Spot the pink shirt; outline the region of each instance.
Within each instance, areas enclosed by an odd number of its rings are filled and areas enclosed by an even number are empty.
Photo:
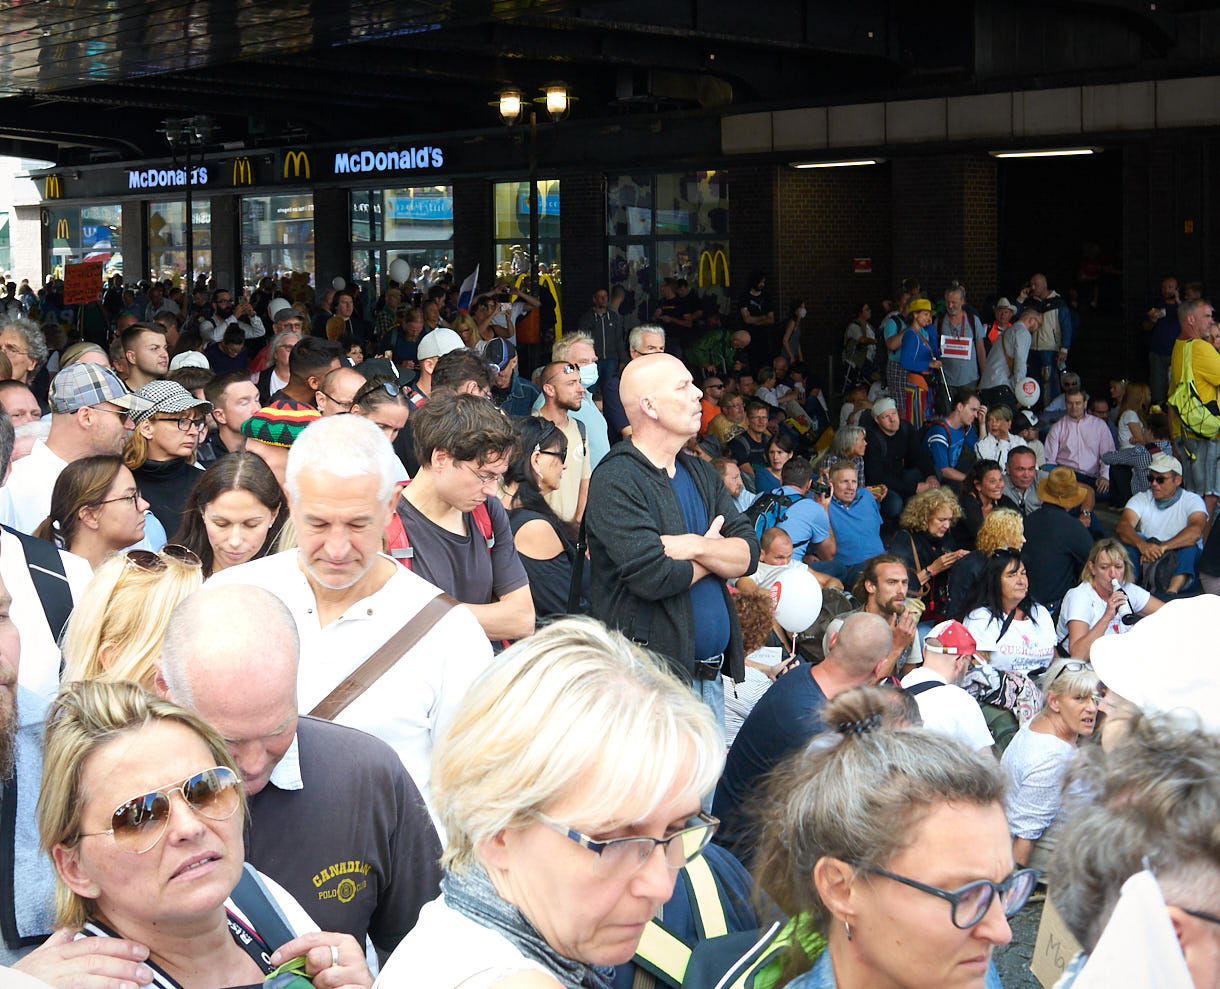
[[[1076,420],[1066,416],[1052,425],[1045,442],[1046,462],[1070,467],[1081,473],[1109,480],[1109,465],[1101,463],[1101,454],[1115,449],[1113,437],[1106,422],[1087,413],[1082,419]]]

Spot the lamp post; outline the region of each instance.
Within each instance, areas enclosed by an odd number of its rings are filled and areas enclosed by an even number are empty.
[[[213,119],[205,114],[186,118],[171,118],[165,120],[162,132],[170,146],[174,166],[178,167],[178,150],[182,150],[185,160],[185,256],[186,274],[185,296],[189,299],[193,290],[193,182],[192,149],[199,146],[199,164],[203,164],[203,146],[210,141],[216,129]]]
[[[537,185],[538,154],[537,149],[537,117],[535,105],[528,107],[528,165],[529,252],[528,257],[531,291],[538,292],[539,212]],[[543,95],[532,100],[532,104],[544,104],[553,123],[557,123],[567,117],[573,98],[568,94],[566,85],[558,81],[543,87]],[[520,119],[525,109],[525,98],[519,89],[506,89],[499,94],[497,104],[502,121],[510,128]]]

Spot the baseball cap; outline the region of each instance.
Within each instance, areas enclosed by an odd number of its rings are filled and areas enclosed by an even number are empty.
[[[924,650],[940,653],[955,655],[975,655],[977,651],[977,644],[972,634],[959,621],[949,620],[936,625],[924,636]]]
[[[459,335],[451,329],[441,327],[437,327],[423,336],[418,345],[417,352],[417,357],[420,361],[431,358],[438,358],[448,353],[466,347]]]
[[[516,347],[511,341],[497,337],[488,342],[484,354],[489,364],[497,373],[502,372],[517,355]]]
[[[210,365],[207,359],[200,351],[189,350],[181,353],[173,357],[169,365],[169,370],[172,371],[185,367],[191,367],[203,369],[210,369]]]
[[[1037,427],[1039,421],[1036,415],[1032,412],[1028,410],[1022,410],[1018,415],[1014,423],[1018,430]]]
[[[187,411],[196,408],[203,408],[205,414],[212,410],[213,404],[203,399],[197,399],[178,382],[164,380],[153,380],[133,394],[144,400],[144,407],[132,412],[132,420],[137,424],[147,420],[157,413],[169,414]]]
[[[272,322],[276,324],[293,320],[297,320],[304,323],[305,319],[300,312],[289,304],[287,304],[278,309],[274,314]],[[275,301],[285,301],[283,300],[272,300]]]
[[[87,362],[77,362],[61,370],[52,381],[49,394],[49,403],[53,414],[73,413],[82,408],[110,402],[122,409],[134,413],[148,404],[146,399],[128,390],[126,386],[110,368]]]
[[[1180,476],[1183,472],[1181,462],[1175,457],[1163,453],[1159,453],[1152,457],[1148,470],[1159,473],[1175,473]]]

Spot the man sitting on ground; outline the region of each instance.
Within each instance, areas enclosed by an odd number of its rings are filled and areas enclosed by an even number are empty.
[[[979,703],[959,684],[976,657],[977,645],[971,633],[958,621],[945,621],[933,627],[923,641],[923,664],[905,675],[901,681],[903,689],[915,696],[925,728],[944,733],[975,749],[990,749],[994,743]]]
[[[963,455],[969,451],[973,462],[973,450],[979,438],[977,424],[987,411],[982,405],[976,392],[969,389],[959,389],[953,393],[953,405],[949,414],[942,419],[933,421],[925,435],[924,444],[929,453],[940,482],[952,481],[958,484],[965,478],[965,468],[961,463]]]
[[[836,551],[832,561],[834,574],[840,578],[846,586],[853,586],[864,563],[870,558],[884,552],[884,547],[880,535],[882,520],[876,499],[869,490],[859,491],[856,465],[850,461],[840,461],[831,468],[830,477],[833,495],[830,501],[828,512],[835,539]]]
[[[1133,495],[1126,505],[1115,533],[1127,547],[1138,581],[1141,570],[1162,557],[1166,551],[1174,550],[1177,562],[1166,588],[1169,594],[1184,590],[1194,580],[1201,550],[1201,541],[1208,517],[1206,506],[1200,495],[1182,488],[1182,467],[1177,458],[1160,453],[1152,458],[1147,474],[1151,490]],[[1157,588],[1149,587],[1155,594]]]

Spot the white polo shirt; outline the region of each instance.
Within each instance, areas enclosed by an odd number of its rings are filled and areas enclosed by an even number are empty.
[[[49,515],[53,487],[60,474],[67,466],[67,462],[51,451],[42,440],[36,440],[29,454],[14,463],[8,480],[0,491],[0,521],[24,533],[31,534]]]
[[[385,741],[397,752],[435,817],[429,791],[432,746],[472,683],[492,662],[492,649],[483,629],[468,608],[458,605],[442,617],[411,650],[335,719],[336,723],[363,730]],[[298,706],[302,715],[308,712],[440,592],[435,586],[395,562],[393,575],[379,590],[350,606],[342,616],[322,629],[319,623],[314,592],[298,562],[299,551],[295,549],[219,571],[206,584],[244,584],[264,588],[283,600],[296,621],[301,644],[298,684]]]
[[[925,682],[936,682],[939,686],[918,693],[915,697],[925,727],[958,739],[973,749],[991,748],[994,742],[979,704],[962,688],[948,682],[941,674],[920,666],[902,678],[901,685],[906,689]]]

